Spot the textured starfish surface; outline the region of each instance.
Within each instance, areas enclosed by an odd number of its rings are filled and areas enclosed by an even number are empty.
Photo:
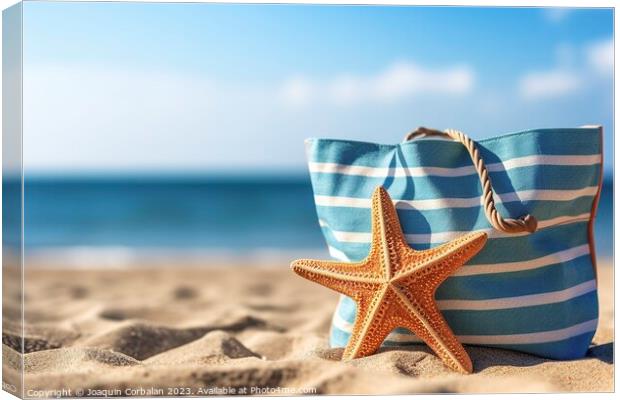
[[[298,275],[353,298],[357,305],[357,312],[351,336],[343,354],[343,360],[367,356],[375,353],[389,333],[395,328],[402,327],[409,329],[421,339],[451,368],[462,373],[471,373],[473,368],[471,360],[439,311],[434,298],[437,287],[456,270],[482,249],[488,236],[483,232],[472,232],[447,243],[428,250],[417,251],[409,247],[402,232],[396,211],[389,195],[383,187],[379,187],[373,192],[371,213],[372,223],[372,240],[369,254],[362,262],[350,263],[304,259],[295,261],[290,265]]]

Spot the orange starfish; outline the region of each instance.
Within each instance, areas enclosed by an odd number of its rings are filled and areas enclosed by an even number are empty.
[[[437,307],[434,297],[437,287],[458,268],[480,251],[486,242],[487,236],[485,232],[472,232],[440,246],[425,251],[417,251],[409,247],[402,232],[396,211],[389,195],[383,187],[378,187],[372,195],[372,240],[369,254],[362,262],[349,263],[303,259],[294,261],[291,266],[298,275],[353,298],[357,305],[357,313],[351,336],[343,354],[343,361],[374,354],[387,336],[394,328],[401,327],[409,329],[425,342],[451,368],[463,373],[471,373],[473,368],[470,358],[453,333]]]

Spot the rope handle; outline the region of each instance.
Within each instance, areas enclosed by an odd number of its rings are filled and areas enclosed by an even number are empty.
[[[453,129],[449,129],[442,131],[423,127],[419,127],[405,136],[404,141],[409,141],[419,137],[431,136],[438,137],[447,137],[462,144],[467,150],[473,162],[475,168],[479,176],[483,191],[482,197],[486,216],[491,225],[497,230],[508,233],[516,233],[527,232],[532,233],[536,231],[538,223],[536,218],[529,214],[523,216],[517,219],[507,218],[503,218],[496,209],[493,194],[492,184],[485,164],[479,153],[476,143],[464,133]]]

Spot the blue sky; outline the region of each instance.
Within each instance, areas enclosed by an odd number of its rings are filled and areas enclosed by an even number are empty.
[[[335,137],[391,143],[398,142],[407,131],[419,125],[461,129],[477,139],[535,127],[570,127],[588,124],[602,124],[606,131],[606,166],[611,169],[613,118],[613,11],[608,9],[455,8],[182,4],[25,2],[24,10],[24,132],[26,169],[42,171],[210,171],[235,169],[304,171],[304,137]]]

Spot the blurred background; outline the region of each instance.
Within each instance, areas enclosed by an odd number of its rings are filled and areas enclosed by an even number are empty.
[[[306,137],[328,137],[388,143],[399,143],[406,132],[418,126],[461,129],[476,140],[524,129],[602,124],[605,132],[604,187],[596,229],[598,251],[604,258],[612,255],[613,41],[613,9],[480,8],[339,6],[25,2],[24,7],[24,97],[25,241],[28,253],[58,256],[64,264],[86,265],[91,261],[118,266],[145,255],[175,254],[184,256],[259,257],[327,256],[314,208],[303,143]]]

